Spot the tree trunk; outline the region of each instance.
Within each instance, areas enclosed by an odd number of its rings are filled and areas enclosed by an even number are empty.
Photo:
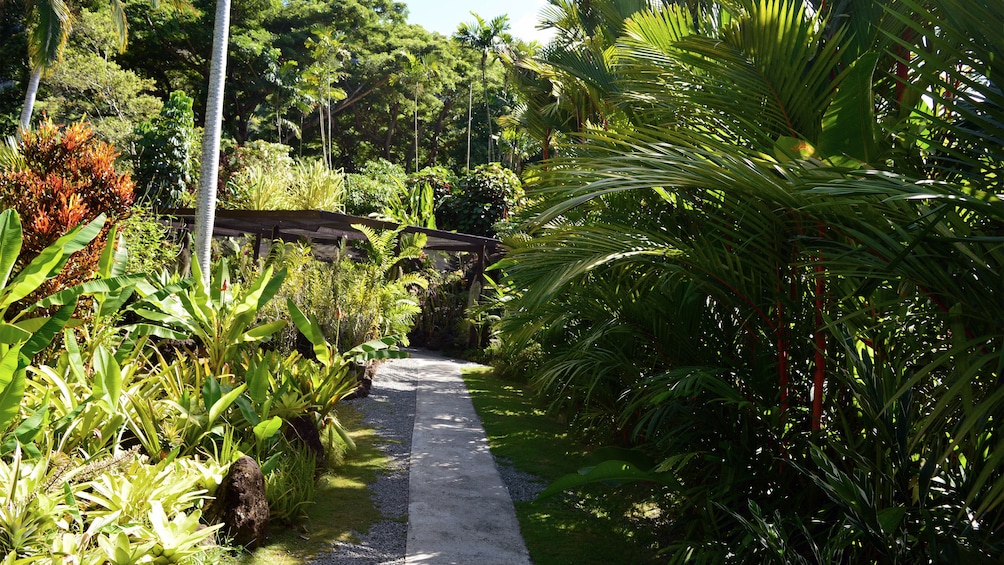
[[[491,113],[489,100],[488,98],[486,70],[484,60],[482,64],[483,94],[485,100],[485,107],[486,111],[488,132],[487,145],[488,156],[487,157],[487,162],[489,163],[493,162],[493,157],[492,144],[493,138]]]
[[[218,178],[220,143],[222,125],[224,92],[226,73],[230,12],[231,0],[217,0],[208,98],[207,99],[205,128],[200,176],[200,184],[195,222],[195,247],[196,259],[201,270],[202,284],[208,285],[211,268],[210,262],[211,244],[215,218],[216,197]]]
[[[469,83],[469,110],[468,114],[467,141],[467,155],[466,166],[467,170],[470,170],[471,152],[471,139],[472,117],[472,105],[473,87],[473,83]]]
[[[30,126],[31,117],[40,80],[42,69],[43,68],[39,67],[32,70],[28,86],[20,119],[19,128],[24,131],[28,130]]]
[[[418,125],[418,91],[416,87],[415,99],[414,118],[414,131],[415,153],[415,165],[414,172],[418,173],[419,167],[419,148]]]

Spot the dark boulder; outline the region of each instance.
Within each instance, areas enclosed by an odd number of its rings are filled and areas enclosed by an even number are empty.
[[[249,456],[243,456],[231,465],[228,473],[217,490],[215,499],[208,506],[204,514],[205,519],[209,524],[224,523],[221,533],[236,545],[251,549],[258,547],[264,543],[268,535],[270,514],[265,492],[264,477],[258,464]]]
[[[315,457],[316,466],[321,467],[325,459],[325,450],[318,430],[313,418],[309,415],[300,415],[286,421],[286,425],[283,428],[283,436],[288,442],[298,444],[308,449]]]

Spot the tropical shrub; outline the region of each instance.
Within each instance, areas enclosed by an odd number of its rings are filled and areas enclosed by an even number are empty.
[[[263,140],[255,140],[242,145],[223,150],[220,162],[218,205],[223,208],[240,209],[248,206],[241,200],[245,198],[238,189],[242,186],[233,182],[246,170],[255,169],[252,179],[268,182],[266,171],[280,180],[288,177],[293,166],[293,160],[289,154],[292,148],[283,144],[267,142]],[[277,186],[285,186],[284,181]]]
[[[126,270],[131,273],[152,273],[173,269],[177,262],[181,247],[171,237],[169,230],[154,215],[150,210],[134,206],[128,217],[122,220],[119,225],[120,231],[125,241],[125,247],[129,249]]]
[[[354,215],[365,216],[374,213],[380,213],[387,207],[393,198],[404,191],[407,177],[403,167],[382,159],[375,161],[370,161],[363,165],[358,172],[347,175],[345,185],[346,194],[345,209],[346,213]]]
[[[358,226],[368,238],[359,251],[365,258],[353,259],[347,247],[343,247],[337,257],[329,263],[312,260],[309,247],[299,244],[288,243],[273,246],[266,260],[266,266],[288,270],[288,281],[279,292],[280,299],[285,297],[318,320],[325,336],[340,351],[346,351],[365,342],[385,336],[407,336],[420,310],[416,293],[428,283],[421,273],[406,272],[405,263],[421,258],[422,251],[413,238],[401,238],[402,249],[396,250],[399,231],[376,232],[364,226]],[[297,337],[291,327],[280,334],[279,349],[294,350]],[[277,319],[286,315],[286,310],[274,303],[264,314],[264,319]]]
[[[25,168],[7,170],[0,173],[0,204],[16,211],[25,219],[23,243],[16,267],[23,267],[40,254],[42,250],[82,222],[90,221],[102,214],[109,216],[109,222],[87,247],[72,256],[60,274],[48,280],[40,290],[43,295],[83,282],[92,275],[111,225],[128,215],[133,198],[133,184],[128,173],[118,173],[115,167],[116,152],[111,146],[96,139],[87,125],[80,123],[61,129],[46,121],[36,130],[28,132],[18,140],[18,150],[23,157]]]
[[[880,2],[819,8],[792,0],[743,4],[717,3],[709,10],[612,2],[568,15],[592,41],[557,41],[548,56],[566,103],[580,100],[577,140],[541,170],[537,207],[522,218],[525,235],[508,239],[512,251],[502,266],[513,294],[501,324],[502,337],[515,346],[539,342],[548,358],[533,382],[577,427],[612,442],[639,446],[659,461],[652,471],[674,486],[660,505],[674,512],[666,533],[670,562],[935,562],[999,560],[1004,548],[993,532],[1004,522],[998,421],[1004,413],[999,377],[1002,304],[990,281],[1004,262],[998,244],[1004,213],[998,200],[1001,158],[999,110],[1004,104],[991,64],[1000,54],[999,35],[990,23],[1004,18],[999,2]],[[619,480],[635,468],[619,460]]]
[[[508,218],[523,197],[522,184],[513,172],[496,163],[477,167],[462,178],[449,195],[437,204],[437,223],[442,229],[453,230],[464,233],[491,237],[495,235],[494,225],[504,219]]]
[[[197,174],[197,162],[194,117],[192,108],[193,100],[180,90],[171,93],[158,116],[137,126],[135,133],[137,137],[133,159],[133,176],[137,189],[138,197],[159,208],[175,208],[183,205],[182,196],[194,186]]]

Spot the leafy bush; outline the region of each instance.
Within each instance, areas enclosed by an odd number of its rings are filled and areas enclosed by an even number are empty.
[[[18,268],[26,265],[46,247],[80,223],[92,220],[105,213],[109,218],[101,233],[84,249],[73,255],[60,275],[49,280],[40,291],[45,294],[77,284],[89,278],[94,270],[110,226],[128,215],[133,198],[133,184],[128,173],[117,173],[115,166],[116,153],[113,147],[96,139],[87,124],[79,123],[62,130],[49,122],[45,122],[36,130],[27,132],[19,139],[18,148],[24,160],[25,168],[8,170],[0,173],[0,200],[4,207],[14,209],[25,219],[22,252],[17,261]],[[28,297],[29,302],[38,295]]]
[[[374,213],[379,213],[389,206],[395,195],[401,195],[405,189],[407,177],[402,167],[384,160],[367,162],[358,173],[346,175],[346,196],[345,209],[348,214],[364,216]]]
[[[133,157],[133,174],[139,198],[148,201],[156,207],[166,208],[181,207],[183,194],[192,188],[197,175],[196,164],[194,114],[192,108],[193,100],[180,90],[171,93],[169,99],[162,108],[159,115],[137,127],[136,151]]]
[[[256,178],[273,177],[284,179],[290,175],[293,167],[293,160],[289,154],[292,148],[286,145],[259,140],[255,140],[224,151],[221,160],[218,185],[221,189],[218,195],[218,204],[221,208],[238,209],[244,207],[241,194],[234,189],[240,187],[231,183],[248,169],[257,169]],[[285,187],[284,182],[274,181]],[[265,182],[274,182],[266,178]]]
[[[253,163],[239,171],[231,177],[226,191],[228,195],[225,204],[226,208],[258,210],[321,210],[335,212],[342,212],[345,195],[345,178],[341,171],[330,170],[319,160],[296,161],[290,168],[263,163]]]
[[[448,197],[439,202],[437,210],[437,224],[441,229],[454,230],[458,232],[491,237],[495,235],[494,225],[507,218],[523,197],[522,185],[518,177],[511,171],[494,162],[493,164],[477,166],[459,181]]]
[[[311,503],[314,498],[316,466],[315,456],[309,449],[299,443],[282,440],[279,453],[262,464],[265,481],[265,492],[269,507],[270,519],[288,523],[296,521],[303,516],[305,507]]]
[[[177,243],[171,240],[169,231],[149,210],[134,206],[129,216],[120,222],[120,232],[123,236],[128,250],[128,262],[126,270],[131,273],[137,273],[158,272],[164,269],[170,270],[175,264],[180,251]]]

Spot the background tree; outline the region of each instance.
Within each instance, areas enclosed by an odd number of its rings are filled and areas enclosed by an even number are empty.
[[[159,208],[181,207],[183,196],[195,182],[197,141],[194,127],[193,100],[184,93],[179,91],[172,94],[158,116],[139,125],[136,130],[137,138],[133,161],[133,175],[136,186],[137,197]]]
[[[131,71],[122,69],[113,59],[120,49],[120,41],[109,14],[109,8],[101,6],[96,11],[82,9],[77,15],[73,31],[64,50],[63,62],[55,67],[40,90],[37,106],[51,119],[63,123],[71,123],[83,120],[89,121],[96,135],[101,139],[124,151],[131,151],[135,124],[150,118],[159,111],[162,101],[151,94],[154,84],[152,80],[141,78]]]
[[[507,44],[512,42],[512,38],[509,34],[509,20],[507,15],[500,15],[487,22],[476,13],[471,12],[475,19],[474,22],[461,23],[454,37],[462,44],[478,52],[480,56],[479,66],[481,71],[483,95],[485,99],[485,107],[488,131],[487,147],[488,151],[488,163],[493,161],[492,143],[493,139],[491,108],[489,102],[488,90],[487,67],[490,59]]]

